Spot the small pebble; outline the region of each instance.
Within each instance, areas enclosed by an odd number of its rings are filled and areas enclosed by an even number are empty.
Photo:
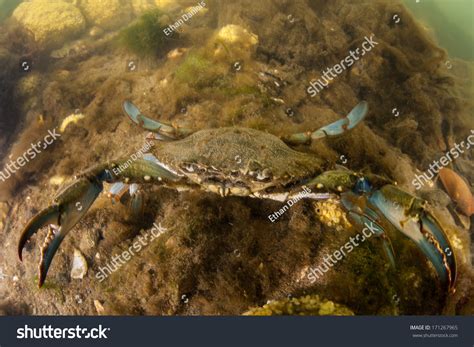
[[[74,255],[72,267],[71,272],[71,278],[76,279],[81,279],[86,275],[88,268],[87,262],[85,258],[79,250],[75,249],[74,251]]]

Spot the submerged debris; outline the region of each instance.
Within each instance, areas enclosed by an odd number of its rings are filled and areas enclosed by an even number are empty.
[[[76,111],[75,113],[71,114],[64,119],[61,124],[59,128],[59,130],[62,134],[70,124],[75,124],[79,122],[81,120],[85,118],[85,115],[81,113],[79,112],[81,111]]]

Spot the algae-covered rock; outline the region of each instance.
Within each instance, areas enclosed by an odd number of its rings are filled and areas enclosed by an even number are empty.
[[[215,54],[217,56],[221,56],[227,54],[230,50],[233,55],[238,57],[241,56],[250,56],[254,51],[259,41],[258,36],[244,28],[238,25],[231,24],[223,27],[219,30],[216,36],[216,42],[220,44],[216,47]]]
[[[18,21],[23,27],[31,32],[36,42],[43,48],[51,48],[58,47],[74,36],[80,33],[85,29],[86,23],[85,19],[80,10],[70,3],[59,0],[36,0],[32,2],[25,2],[19,5],[13,13],[12,17]]]
[[[200,54],[190,53],[182,63],[177,69],[175,73],[176,78],[181,82],[187,83],[191,85],[200,87],[207,86],[211,85],[218,75],[214,73],[213,67],[213,63]]]
[[[167,43],[169,41],[163,33],[164,25],[161,24],[161,20],[162,12],[157,9],[154,10],[148,11],[142,15],[142,16],[129,26],[121,31],[119,38],[121,43],[124,47],[138,55],[155,55],[159,53]]]
[[[131,3],[134,12],[137,16],[141,15],[146,12],[157,8],[165,12],[172,11],[178,8],[180,4],[178,4],[176,0],[132,0]]]
[[[168,11],[174,9],[179,6],[178,5],[176,0],[154,0],[153,2],[155,3],[156,7],[160,8],[159,9]]]
[[[41,81],[41,75],[37,73],[33,72],[26,75],[19,80],[16,86],[15,91],[18,96],[23,97],[30,97],[35,95],[38,91]]]
[[[317,295],[308,295],[302,297],[272,301],[261,307],[252,309],[246,312],[245,315],[261,316],[280,315],[315,315],[319,316],[326,315],[335,315],[339,316],[346,315],[355,315],[352,311],[346,307],[328,300],[322,299]]]
[[[131,3],[133,10],[135,15],[139,16],[145,12],[153,9],[156,8],[156,3],[152,0],[132,0]]]
[[[88,22],[92,25],[98,26],[104,29],[115,29],[128,23],[132,19],[133,11],[130,1],[120,0],[82,0],[79,5]]]

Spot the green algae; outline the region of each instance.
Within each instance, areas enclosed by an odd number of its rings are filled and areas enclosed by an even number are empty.
[[[186,83],[196,88],[213,86],[222,76],[217,70],[211,61],[202,55],[194,52],[191,52],[176,70],[175,73],[175,78],[182,83]]]
[[[245,315],[258,316],[289,315],[309,315],[322,316],[326,315],[347,316],[355,315],[353,311],[343,305],[338,304],[326,299],[322,299],[317,295],[308,295],[304,297],[284,299],[270,302],[261,307],[254,308],[245,313]]]
[[[163,13],[157,9],[145,13],[135,22],[120,32],[119,41],[122,46],[134,53],[140,56],[157,56],[171,40],[166,37],[163,31],[167,26],[162,25],[160,19]],[[178,37],[178,33],[174,33],[175,38]]]

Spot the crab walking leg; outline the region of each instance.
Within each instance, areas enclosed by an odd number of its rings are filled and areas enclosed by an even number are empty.
[[[169,125],[159,121],[154,120],[142,114],[138,108],[132,102],[128,101],[124,101],[123,106],[123,111],[134,123],[138,125],[144,129],[153,132],[151,138],[158,140],[169,141],[184,137],[191,134],[193,131],[190,129],[184,128],[180,128]]]
[[[341,134],[352,129],[358,125],[364,119],[367,114],[368,110],[368,105],[366,101],[362,101],[352,109],[348,115],[344,118],[336,121],[328,125],[322,127],[312,132],[311,131],[300,133],[296,133],[284,138],[284,141],[291,144],[303,144],[308,143],[312,140],[316,140],[328,136],[336,136]]]
[[[117,202],[124,204],[128,201],[129,208],[134,216],[138,216],[142,214],[144,207],[144,199],[142,191],[140,189],[139,185],[134,183],[130,185],[126,184],[122,182],[118,182],[113,184],[109,191],[107,195],[111,200],[113,204]]]
[[[113,204],[121,201],[123,197],[130,188],[130,186],[121,182],[117,182],[112,185],[107,194],[107,195],[111,200]]]
[[[129,188],[129,193],[130,197],[129,208],[134,216],[139,216],[143,214],[144,208],[144,202],[145,202],[143,194],[138,184],[131,184]]]
[[[51,262],[59,246],[66,235],[80,220],[86,213],[103,189],[103,182],[114,183],[114,182],[137,183],[141,184],[162,182],[167,183],[178,181],[180,177],[161,166],[157,162],[144,159],[139,159],[131,163],[122,171],[117,171],[118,166],[124,167],[128,159],[124,159],[105,164],[99,165],[79,175],[73,183],[60,192],[51,205],[34,216],[25,227],[20,237],[18,248],[19,257],[22,261],[22,251],[26,243],[38,230],[45,226],[49,226],[49,230],[41,249],[41,257],[39,265],[39,288],[43,285]]]

